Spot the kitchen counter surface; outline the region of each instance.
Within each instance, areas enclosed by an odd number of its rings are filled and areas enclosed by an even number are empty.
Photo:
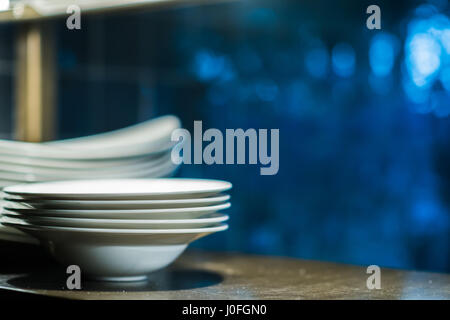
[[[450,299],[450,275],[435,273],[408,271],[381,268],[381,289],[367,290],[366,282],[370,274],[366,274],[366,267],[286,258],[189,250],[184,254],[170,267],[150,275],[148,282],[124,283],[112,283],[82,280],[82,290],[68,290],[65,285],[67,276],[64,268],[53,263],[39,247],[28,245],[18,245],[7,242],[0,242],[0,290],[2,294],[17,292],[72,299]]]

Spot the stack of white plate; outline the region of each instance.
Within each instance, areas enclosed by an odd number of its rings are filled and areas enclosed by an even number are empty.
[[[175,169],[170,157],[170,153],[174,144],[171,140],[171,135],[174,130],[180,127],[180,120],[174,116],[164,116],[122,129],[100,134],[78,138],[42,143],[32,143],[0,139],[0,187],[21,183],[75,179],[93,179],[161,177],[170,175]]]
[[[174,145],[171,139],[171,135],[174,130],[180,127],[180,122],[177,117],[169,115],[154,119],[122,129],[100,134],[78,138],[42,143],[30,143],[18,141],[0,140],[0,189],[6,186],[25,183],[61,180],[89,179],[154,178],[172,176],[177,167],[171,160],[171,151]],[[0,226],[0,239],[27,242],[31,240],[11,229]]]
[[[57,260],[67,266],[78,265],[84,273],[92,277],[107,280],[122,280],[127,281],[144,279],[148,273],[167,266],[181,254],[190,242],[215,232],[226,230],[228,216],[217,212],[230,207],[229,196],[221,193],[231,188],[231,184],[221,180],[179,179],[165,179],[80,180],[38,183],[11,186],[4,189],[4,208],[2,212],[1,223],[6,226],[17,229],[39,240]]]

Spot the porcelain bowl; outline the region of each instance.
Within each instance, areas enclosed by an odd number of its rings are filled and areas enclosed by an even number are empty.
[[[184,251],[191,242],[215,232],[227,230],[228,224],[223,224],[213,227],[189,229],[106,229],[84,228],[53,227],[29,225],[24,223],[9,223],[2,220],[2,224],[22,231],[40,240],[41,244],[46,248],[57,261],[66,266],[75,265],[80,267],[82,275],[99,280],[114,281],[137,281],[144,280],[150,273],[168,266]]]
[[[90,278],[106,281],[138,281],[145,280],[148,274],[163,268],[167,266],[177,259],[180,254],[187,248],[188,244],[172,245],[145,245],[141,246],[125,245],[104,245],[98,246],[86,243],[74,244],[63,242],[43,241],[43,244],[57,261],[63,265],[67,266],[76,264],[80,267],[82,274],[86,274]]]

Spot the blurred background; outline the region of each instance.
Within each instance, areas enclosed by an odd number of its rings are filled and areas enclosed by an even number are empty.
[[[447,0],[419,1],[376,1],[381,9],[381,30],[368,30],[366,8],[373,2],[351,0],[329,1],[247,0],[146,11],[81,16],[81,30],[67,30],[65,17],[52,19],[51,27],[56,36],[57,69],[56,138],[66,138],[98,133],[127,126],[160,115],[172,113],[180,117],[185,128],[192,129],[194,120],[202,120],[204,131],[208,128],[257,128],[280,128],[280,169],[276,176],[259,176],[259,165],[183,165],[178,176],[226,179],[233,183],[230,229],[193,245],[205,249],[275,255],[367,265],[374,264],[398,268],[450,272],[450,6]],[[0,136],[13,139],[14,122],[14,37],[18,24],[1,23],[0,31]]]

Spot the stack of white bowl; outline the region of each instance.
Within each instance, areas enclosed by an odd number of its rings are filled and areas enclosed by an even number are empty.
[[[154,119],[126,128],[105,133],[73,139],[62,140],[44,143],[30,143],[18,141],[0,140],[0,189],[6,186],[25,183],[61,180],[90,179],[153,178],[171,176],[177,168],[171,160],[171,151],[174,145],[171,139],[171,135],[174,130],[180,127],[180,122],[177,117],[169,115]],[[29,242],[29,239],[11,229],[0,226],[0,239]]]
[[[231,188],[231,183],[218,180],[186,179],[163,179],[80,180],[37,183],[11,186],[4,189],[5,201],[1,221],[3,225],[17,229],[39,240],[57,260],[67,266],[78,265],[83,273],[95,278],[106,280],[130,281],[144,279],[148,273],[167,266],[181,254],[190,242],[212,233],[227,229],[228,216],[217,212],[230,207],[229,195],[221,193]]]
[[[73,139],[62,140],[44,143],[33,143],[5,140],[0,139],[0,187],[20,183],[75,179],[159,177],[169,175],[175,170],[170,158],[170,152],[173,146],[171,135],[174,130],[180,127],[180,120],[174,116],[164,116],[126,128],[105,133]]]

